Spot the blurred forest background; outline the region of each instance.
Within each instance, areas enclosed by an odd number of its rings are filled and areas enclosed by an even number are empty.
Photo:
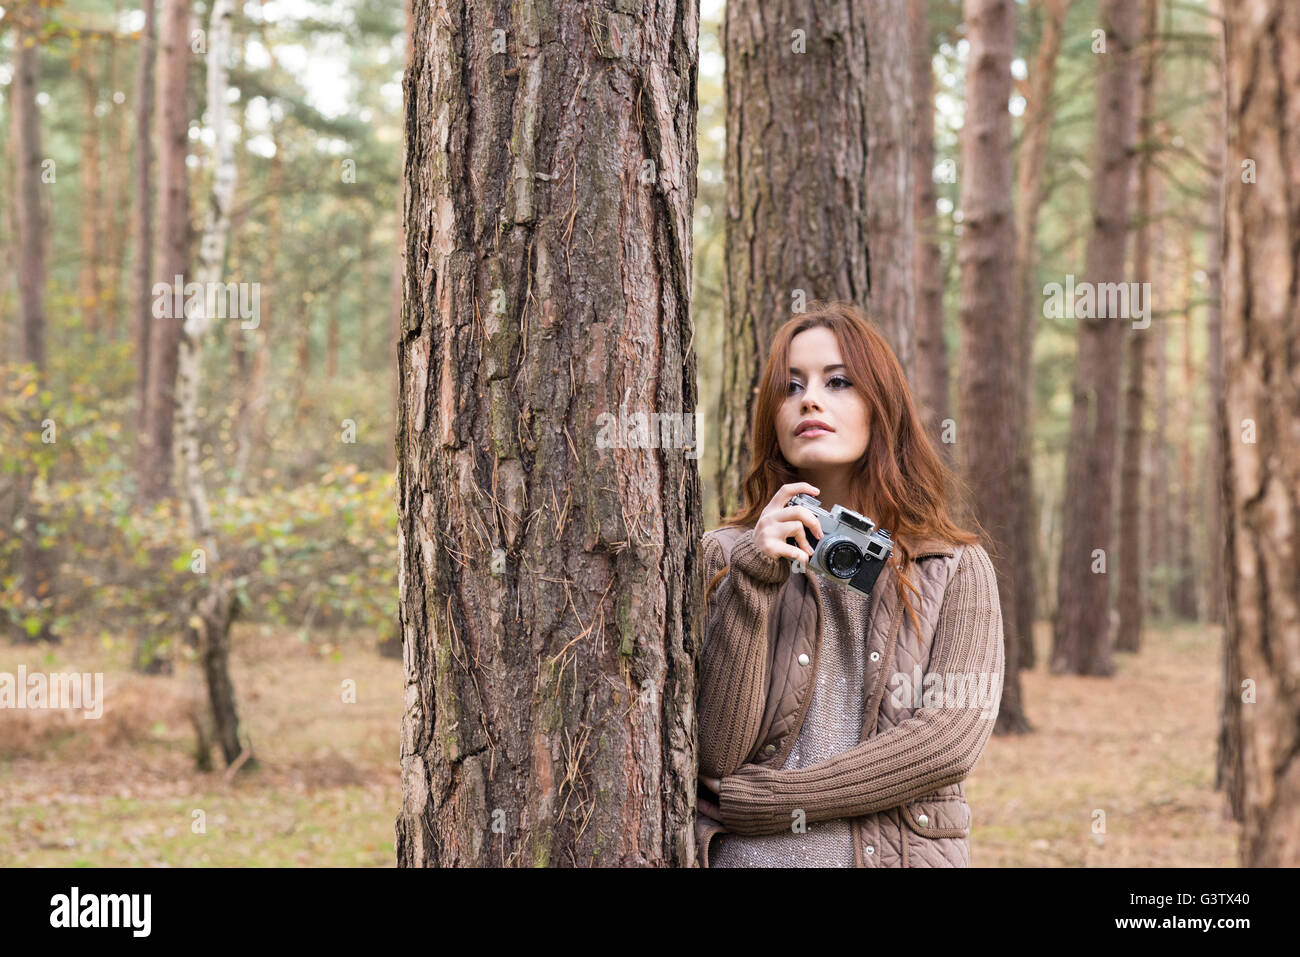
[[[128,0],[4,0],[0,29],[0,263],[0,446],[0,624],[0,669],[105,671],[109,688],[105,718],[86,732],[77,716],[0,713],[0,863],[392,863],[402,677],[397,629],[397,518],[394,505],[395,335],[401,307],[402,68],[407,52],[404,10],[397,0],[241,0],[230,7],[224,129],[214,132],[205,46],[213,42],[213,0],[160,0],[154,16]],[[1150,172],[1146,227],[1155,299],[1145,357],[1140,452],[1143,588],[1144,670],[1121,658],[1118,680],[1104,688],[1048,669],[1079,323],[1046,315],[1033,321],[1030,441],[1038,655],[1024,670],[1022,694],[1037,734],[993,741],[972,785],[977,864],[1232,864],[1236,838],[1214,789],[1224,552],[1212,445],[1218,264],[1219,29],[1206,2],[1158,3],[1156,74],[1141,155]],[[1082,277],[1097,161],[1097,0],[1033,0],[1019,5],[1010,105],[1017,163],[1038,143],[1037,175],[1017,179],[1016,216],[1035,218],[1027,287]],[[693,311],[701,409],[705,527],[718,524],[716,410],[722,387],[726,198],[723,3],[704,2],[701,21]],[[947,355],[960,355],[960,168],[968,44],[959,1],[931,0],[925,6],[934,116],[931,216],[916,221],[917,240],[934,250]],[[190,381],[159,365],[152,284],[169,281],[177,241],[198,265],[205,240],[224,253],[223,281],[259,284],[259,325],[212,317]],[[203,681],[226,653],[240,730],[226,764],[258,769],[256,775],[194,769],[194,730],[209,722]],[[1133,811],[1108,848],[1087,827],[1087,809],[1114,799]],[[186,441],[182,382],[195,381],[195,469],[170,467]],[[20,286],[36,262],[43,301],[36,358]],[[219,140],[232,150],[234,196],[220,209]],[[195,844],[190,811],[199,806],[224,839]],[[14,105],[24,67],[34,76],[34,117]],[[40,215],[20,231],[24,188],[34,189]],[[34,150],[40,181],[20,183],[18,165]],[[195,495],[210,509],[211,529],[194,527]],[[183,207],[169,207],[168,182],[189,192]],[[228,648],[209,628],[233,616]],[[215,746],[228,731],[219,717],[204,733]],[[169,23],[185,46],[168,60]]]

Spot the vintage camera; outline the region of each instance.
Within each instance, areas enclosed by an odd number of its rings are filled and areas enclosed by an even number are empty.
[[[821,538],[808,533],[814,551],[807,564],[807,568],[868,597],[893,548],[889,530],[879,529],[872,520],[852,510],[836,504],[829,513],[820,507],[819,499],[801,492],[786,504],[806,507],[815,514],[822,531]],[[787,543],[797,545],[797,539],[789,536]]]

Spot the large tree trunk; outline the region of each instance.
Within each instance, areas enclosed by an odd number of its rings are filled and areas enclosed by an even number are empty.
[[[685,435],[663,448],[614,448],[602,414],[692,414],[697,398],[689,305],[694,188],[698,9],[695,3],[661,5],[641,18],[599,6],[561,0],[540,15],[503,23],[495,3],[415,1],[412,29],[419,42],[406,77],[406,298],[399,348],[401,398],[398,465],[400,614],[406,673],[406,704],[401,743],[403,803],[395,825],[399,865],[691,865],[697,779],[692,652],[698,647],[699,479]],[[472,38],[492,38],[497,27],[505,52],[491,54]]]
[[[170,286],[179,274],[184,285],[189,264],[190,226],[186,161],[188,138],[189,100],[186,94],[186,78],[190,52],[189,20],[191,0],[163,0],[161,23],[161,51],[158,88],[159,116],[159,227],[157,235],[156,281]],[[144,429],[140,435],[139,484],[142,501],[150,502],[173,495],[173,446],[175,407],[175,390],[182,316],[151,317]]]
[[[137,93],[134,217],[137,249],[134,269],[132,302],[135,316],[135,337],[137,352],[137,434],[145,433],[150,339],[152,326],[153,202],[152,170],[153,150],[154,70],[156,31],[155,0],[144,0],[143,7],[145,18],[140,41]]]
[[[43,385],[46,361],[45,346],[46,221],[41,202],[41,164],[43,160],[37,102],[39,68],[38,58],[41,12],[35,2],[18,9],[14,25],[14,69],[9,94],[15,167],[14,184],[18,252],[16,257],[22,360],[35,366],[38,386]],[[23,464],[16,481],[16,512],[22,519],[18,592],[26,606],[25,616],[37,621],[35,628],[18,628],[13,635],[17,641],[57,640],[44,606],[52,596],[54,579],[51,556],[40,544],[40,509],[35,497],[36,463],[29,457]],[[39,434],[45,411],[39,410],[30,428]]]
[[[1152,329],[1128,327],[1127,333],[1127,357],[1123,431],[1119,520],[1119,623],[1115,643],[1117,650],[1138,652],[1143,619],[1143,583],[1147,574],[1142,547],[1142,510],[1141,485],[1145,430],[1145,376],[1147,364],[1147,346]],[[1159,15],[1159,0],[1144,0],[1146,50],[1143,55],[1139,97],[1139,161],[1134,232],[1133,281],[1159,283],[1150,268],[1153,161],[1155,92]]]
[[[1104,315],[1078,319],[1078,353],[1066,467],[1066,484],[1051,671],[1098,675],[1112,674],[1109,584],[1114,563],[1111,535],[1113,477],[1116,454],[1119,375],[1126,318]],[[1137,63],[1133,52],[1139,39],[1140,7],[1129,0],[1104,0],[1100,13],[1107,40],[1097,89],[1096,160],[1093,173],[1092,231],[1088,245],[1085,272],[1094,289],[1101,284],[1125,282],[1125,254],[1134,150]]]
[[[866,81],[867,183],[867,209],[868,297],[861,304],[890,344],[910,383],[915,381],[914,239],[913,132],[916,125],[908,0],[877,0],[859,7],[863,14],[868,56]]]
[[[1297,518],[1300,514],[1300,451],[1295,440],[1296,410],[1300,408],[1300,324],[1300,196],[1293,187],[1300,175],[1300,55],[1300,6],[1286,0],[1240,0],[1226,5],[1225,21],[1229,175],[1227,180],[1223,330],[1226,379],[1226,421],[1220,426],[1227,455],[1228,639],[1235,646],[1241,675],[1252,682],[1250,702],[1235,701],[1241,723],[1244,808],[1241,861],[1247,867],[1300,865],[1300,553],[1297,546]],[[1247,183],[1240,162],[1249,159],[1256,174]]]
[[[950,466],[956,465],[951,443],[942,441],[945,421],[951,419],[949,360],[945,332],[943,300],[945,276],[936,220],[936,191],[933,178],[934,148],[933,50],[927,13],[927,0],[909,0],[913,100],[915,118],[912,143],[914,213],[915,352],[916,370],[913,385],[919,408],[930,435]]]
[[[1016,27],[1015,0],[964,0],[963,11],[970,45],[966,84],[967,101],[961,139],[963,176],[961,184],[962,231],[957,252],[961,275],[960,323],[962,331],[957,446],[963,474],[970,488],[975,515],[989,535],[985,544],[994,558],[1004,628],[1006,664],[997,733],[1030,731],[1021,703],[1018,664],[1019,643],[1013,581],[1014,568],[1009,552],[1018,501],[1007,495],[1018,437],[1013,430],[1017,383],[1013,340],[1017,331],[1005,320],[1004,306],[1013,300],[1016,238],[1012,193],[1010,96]]]
[[[183,467],[183,487],[195,540],[201,542],[206,555],[205,587],[186,620],[202,622],[194,629],[216,737],[228,765],[250,766],[251,759],[239,741],[234,689],[229,674],[230,627],[235,613],[236,596],[232,585],[223,574],[202,469],[199,428],[203,341],[213,318],[206,310],[212,303],[207,297],[196,309],[186,311],[178,357],[179,441]],[[198,261],[198,281],[206,291],[221,282],[230,225],[229,213],[237,176],[234,148],[229,134],[227,92],[234,0],[213,0],[207,42],[207,109],[213,144],[213,174]]]
[[[1010,498],[1018,505],[1013,514],[1009,559],[1012,569],[1016,631],[1020,642],[1018,666],[1027,670],[1035,665],[1034,628],[1038,615],[1038,537],[1032,464],[1033,448],[1032,416],[1034,385],[1033,345],[1042,309],[1036,281],[1038,215],[1047,193],[1043,181],[1054,114],[1052,96],[1065,19],[1072,0],[1044,0],[1036,4],[1042,20],[1038,49],[1031,65],[1017,169],[1016,193],[1020,200],[1013,291],[1015,305],[1012,313],[1018,324],[1013,340],[1017,383],[1012,428],[1017,440]]]
[[[906,0],[879,0],[867,5],[840,0],[816,4],[791,0],[730,0],[725,8],[727,246],[722,371],[716,480],[719,510],[725,515],[740,505],[742,480],[753,459],[749,436],[753,400],[774,329],[815,299],[846,299],[866,308],[912,376],[912,265],[911,71]]]

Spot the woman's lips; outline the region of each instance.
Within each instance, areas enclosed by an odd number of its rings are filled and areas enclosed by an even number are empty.
[[[810,438],[830,434],[830,430],[822,429],[823,428],[813,427],[800,432],[796,437],[801,438]]]

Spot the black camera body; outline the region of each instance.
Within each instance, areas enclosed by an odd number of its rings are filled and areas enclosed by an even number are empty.
[[[819,499],[801,492],[786,504],[806,507],[816,515],[822,531],[821,537],[809,534],[814,551],[806,567],[839,584],[869,596],[893,549],[893,543],[888,530],[878,528],[872,520],[837,503],[829,512],[821,508]],[[791,536],[786,541],[794,546],[799,543]]]

